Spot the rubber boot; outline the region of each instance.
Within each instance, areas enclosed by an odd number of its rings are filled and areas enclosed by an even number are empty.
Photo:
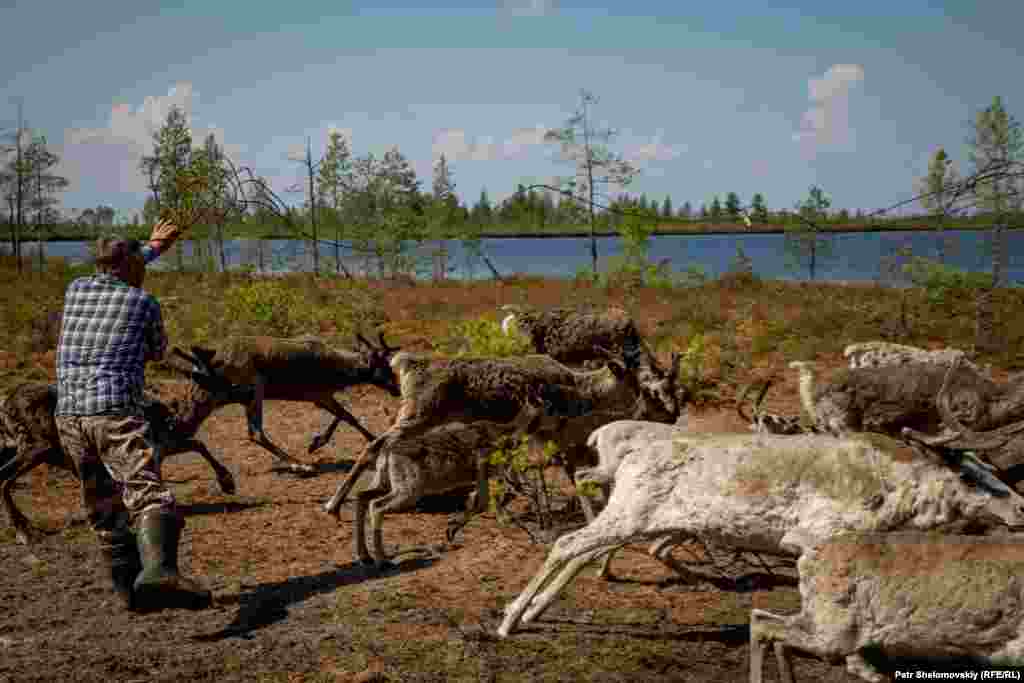
[[[133,583],[142,569],[141,561],[134,533],[127,529],[123,529],[107,534],[103,534],[100,538],[100,550],[103,563],[109,574],[113,590],[117,596],[123,608],[130,610],[134,609]]]
[[[158,509],[144,511],[139,517],[137,527],[137,540],[143,569],[134,582],[134,606],[139,611],[148,611],[172,608],[180,608],[196,610],[208,608],[212,603],[212,594],[195,582],[180,575],[177,566],[179,541],[183,525],[176,515],[166,513]]]

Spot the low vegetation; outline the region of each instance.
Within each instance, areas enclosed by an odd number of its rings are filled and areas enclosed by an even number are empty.
[[[168,335],[176,345],[208,344],[231,335],[295,336],[310,333],[347,348],[355,331],[382,331],[404,349],[456,355],[517,355],[526,349],[525,339],[501,333],[502,305],[513,303],[541,308],[578,304],[624,307],[637,321],[656,354],[666,359],[674,351],[682,353],[681,378],[701,401],[714,403],[731,397],[736,384],[751,373],[771,369],[785,374],[788,361],[840,355],[845,344],[880,339],[926,348],[935,345],[969,349],[973,346],[975,278],[930,262],[911,269],[912,287],[902,290],[873,284],[853,285],[762,280],[729,272],[717,279],[690,280],[678,275],[671,282],[622,282],[609,275],[596,283],[585,277],[567,280],[523,276],[494,281],[417,283],[296,275],[265,279],[245,273],[151,272],[145,287],[161,300]],[[29,379],[52,366],[56,335],[45,329],[46,314],[59,310],[67,283],[92,269],[51,257],[45,270],[17,273],[12,259],[0,256],[0,383]],[[1011,371],[1024,367],[1024,321],[1017,313],[1024,302],[1024,290],[1015,287],[994,290],[995,315],[1004,341],[997,352],[977,359]],[[675,274],[688,272],[677,264]]]

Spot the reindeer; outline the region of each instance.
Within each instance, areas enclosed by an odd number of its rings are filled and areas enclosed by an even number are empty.
[[[475,484],[477,489],[469,496],[465,511],[450,518],[446,535],[449,544],[472,516],[485,509],[489,500],[489,456],[503,440],[517,433],[532,434],[542,429],[542,421],[551,424],[561,422],[562,417],[552,414],[554,410],[566,411],[566,403],[555,409],[550,400],[555,392],[572,392],[568,387],[541,387],[541,394],[527,398],[520,413],[510,422],[477,421],[470,423],[452,422],[430,429],[426,434],[394,441],[379,456],[373,482],[356,496],[353,547],[356,561],[368,564],[371,560],[364,532],[368,510],[372,541],[372,559],[379,569],[389,563],[383,548],[382,533],[383,518],[386,513],[410,509],[421,497],[459,491]]]
[[[472,422],[477,421],[510,422],[522,409],[528,395],[535,395],[551,386],[566,387],[559,399],[564,405],[560,413],[568,417],[587,419],[589,413],[608,412],[605,421],[612,421],[624,411],[660,413],[668,422],[678,417],[645,393],[637,378],[636,348],[627,349],[622,361],[610,357],[604,369],[586,372],[575,372],[549,356],[533,355],[515,359],[495,358],[471,359],[430,359],[406,353],[397,354],[390,363],[400,376],[402,400],[398,416],[393,426],[378,439],[370,443],[338,490],[325,506],[327,513],[335,514],[362,472],[373,464],[378,454],[399,439],[411,439],[447,422]],[[542,431],[530,436],[534,446],[546,439],[560,440],[575,429],[561,433],[557,430]],[[591,422],[590,429],[601,425]],[[567,460],[573,469],[576,463]]]
[[[824,386],[815,386],[815,376],[811,362],[793,361],[790,366],[800,371],[800,395],[804,410],[818,428],[837,434],[865,430],[897,434],[903,426],[934,433],[944,424],[935,401],[945,382],[948,386],[950,410],[962,421],[975,430],[992,429],[1024,418],[1024,377],[999,385],[965,364],[908,363],[900,365],[841,370]]]
[[[693,434],[643,443],[627,454],[613,474],[614,483],[608,504],[588,526],[558,538],[543,566],[506,610],[497,634],[505,638],[520,622],[527,623],[538,617],[588,563],[623,545],[671,537],[695,537],[746,551],[799,556],[808,546],[847,531],[929,530],[963,525],[978,531],[1005,525],[1014,529],[1024,528],[1024,499],[996,477],[971,454],[904,443],[876,433],[841,438],[818,434],[791,436],[735,434]]]
[[[329,441],[340,422],[344,421],[357,430],[369,443],[377,438],[335,400],[333,393],[358,384],[371,384],[383,389],[393,396],[400,396],[400,391],[389,361],[398,348],[386,345],[382,332],[379,336],[380,346],[374,346],[357,332],[356,339],[361,347],[356,351],[336,350],[314,336],[289,339],[261,336],[235,337],[228,340],[217,350],[220,358],[218,369],[231,383],[253,385],[255,389],[254,399],[245,407],[250,440],[266,450],[290,472],[311,474],[316,471],[312,466],[296,461],[270,439],[264,430],[262,408],[264,400],[280,400],[312,403],[332,414],[335,418],[326,431],[313,437],[307,452],[313,453]]]
[[[14,504],[11,490],[17,480],[40,465],[45,464],[69,471],[78,476],[77,468],[61,447],[54,416],[57,400],[57,386],[40,383],[25,383],[16,386],[0,398],[0,439],[5,457],[0,459],[0,491],[4,506],[15,530],[18,542],[28,544],[30,537],[30,523]],[[193,371],[185,373],[191,378],[185,398],[165,404],[154,400],[144,407],[154,441],[162,446],[162,457],[196,451],[213,470],[222,491],[227,494],[235,493],[236,485],[230,471],[213,457],[203,442],[193,437],[206,419],[218,408],[234,403],[245,404],[251,402],[254,390],[250,385],[233,385],[217,373],[213,367],[214,351],[193,346],[193,356],[188,355],[176,348],[171,352],[193,364]]]
[[[917,660],[941,665],[968,658],[975,669],[980,666],[1003,668],[1024,666],[1024,592],[1019,578],[1024,568],[1024,545],[1016,537],[905,533],[848,533],[809,547],[798,563],[802,607],[797,614],[785,616],[758,609],[752,610],[750,624],[750,683],[763,683],[763,661],[767,643],[773,642],[782,683],[794,683],[790,651],[793,647],[833,661],[845,661],[847,671],[866,681],[877,683],[887,679],[876,666],[889,657],[912,657]]]
[[[620,354],[627,349],[638,349],[638,378],[648,394],[665,406],[669,412],[679,418],[688,399],[685,391],[678,383],[681,354],[672,352],[669,369],[664,369],[640,335],[638,326],[625,310],[616,307],[603,312],[583,312],[568,308],[558,308],[546,311],[530,311],[511,304],[502,308],[510,313],[501,321],[504,334],[511,334],[514,329],[528,339],[535,353],[549,355],[559,362],[572,366],[596,363],[598,368],[604,362],[605,350]]]

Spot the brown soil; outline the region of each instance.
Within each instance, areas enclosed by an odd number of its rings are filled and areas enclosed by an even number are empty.
[[[192,455],[167,463],[165,471],[188,518],[181,565],[213,588],[216,605],[204,612],[169,611],[143,616],[117,611],[97,566],[94,542],[80,515],[77,482],[64,472],[37,470],[16,489],[16,502],[44,533],[31,547],[16,545],[9,527],[0,528],[0,681],[386,681],[736,681],[745,679],[748,662],[748,619],[751,606],[790,611],[798,607],[798,594],[788,581],[739,582],[746,590],[711,584],[687,585],[638,547],[619,553],[613,567],[619,581],[602,582],[587,569],[539,622],[502,641],[493,636],[504,605],[511,601],[541,564],[549,547],[534,543],[516,526],[499,524],[490,513],[472,521],[455,546],[443,547],[431,560],[406,553],[395,571],[378,572],[351,562],[352,505],[344,505],[340,524],[320,509],[340,482],[363,441],[354,431],[341,427],[331,445],[313,456],[304,455],[309,437],[327,418],[305,404],[268,403],[265,423],[276,440],[290,452],[320,465],[320,475],[301,479],[272,471],[270,455],[247,442],[242,409],[232,406],[209,420],[200,435],[237,475],[238,495],[221,494],[208,468]],[[431,508],[387,517],[384,538],[390,549],[443,542],[447,514],[441,500]],[[397,403],[375,389],[356,390],[344,396],[371,431],[384,431]],[[797,659],[800,680],[855,682],[843,668],[811,659]],[[730,409],[696,416],[695,423],[708,428],[743,428]],[[777,680],[773,661],[768,663],[769,680]]]

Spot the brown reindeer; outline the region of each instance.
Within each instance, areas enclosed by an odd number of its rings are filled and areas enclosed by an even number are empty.
[[[69,471],[78,476],[77,468],[60,446],[54,415],[57,401],[57,386],[43,383],[22,383],[7,391],[0,400],[0,494],[19,542],[28,543],[30,536],[30,523],[14,504],[11,490],[17,480],[40,465],[45,464]],[[193,437],[207,417],[220,407],[231,404],[247,404],[252,401],[253,387],[248,385],[233,385],[213,370],[214,351],[193,347],[193,357],[176,349],[172,352],[194,364],[185,398],[167,404],[152,400],[145,409],[155,441],[162,446],[163,457],[196,451],[213,470],[222,491],[228,494],[234,493],[236,486],[230,471],[212,456],[205,444]]]

